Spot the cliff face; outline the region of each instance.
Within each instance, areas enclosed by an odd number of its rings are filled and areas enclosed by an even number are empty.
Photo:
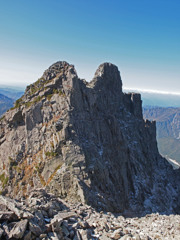
[[[105,63],[99,66],[92,81],[88,83],[84,80],[79,79],[73,66],[65,62],[57,62],[50,67],[37,82],[27,87],[26,91],[22,98],[17,101],[14,108],[5,114],[0,123],[0,151],[1,187],[2,193],[15,197],[27,196],[33,188],[43,187],[48,191],[70,200],[85,202],[94,206],[101,210],[106,210],[122,212],[127,209],[131,211],[141,211],[178,212],[180,204],[178,198],[180,182],[180,171],[174,171],[167,161],[159,155],[157,147],[155,122],[144,121],[142,115],[141,99],[139,94],[131,93],[125,95],[122,91],[122,81],[117,67],[109,63]]]

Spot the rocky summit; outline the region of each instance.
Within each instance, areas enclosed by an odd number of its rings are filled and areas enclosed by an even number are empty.
[[[110,63],[105,63],[99,66],[92,81],[88,82],[79,78],[74,67],[66,62],[57,62],[48,68],[40,79],[26,88],[25,94],[15,102],[14,107],[3,115],[0,122],[0,186],[1,194],[7,197],[19,199],[26,199],[32,191],[38,188],[44,189],[44,191],[74,204],[78,203],[86,204],[99,212],[106,211],[127,214],[134,217],[149,213],[172,214],[180,214],[180,170],[173,170],[172,166],[159,154],[156,139],[156,129],[155,122],[142,119],[142,105],[140,93],[122,93],[122,82],[118,68]]]

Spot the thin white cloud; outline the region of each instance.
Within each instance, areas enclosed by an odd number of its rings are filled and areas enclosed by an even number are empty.
[[[171,95],[176,95],[180,96],[180,92],[173,92],[163,91],[148,89],[131,88],[129,88],[123,87],[123,90],[127,91],[131,91],[143,93],[152,93],[156,94]]]

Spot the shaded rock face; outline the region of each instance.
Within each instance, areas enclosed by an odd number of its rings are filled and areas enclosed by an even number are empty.
[[[167,161],[159,155],[157,147],[155,122],[151,122],[142,118],[141,96],[136,93],[123,94],[122,89],[122,81],[117,67],[109,63],[105,63],[99,66],[92,81],[88,84],[85,80],[79,79],[73,65],[63,62],[57,62],[50,67],[37,82],[27,87],[26,91],[22,98],[16,101],[14,109],[6,113],[0,124],[0,167],[2,173],[0,177],[2,193],[15,197],[27,196],[32,189],[39,187],[43,187],[48,191],[69,200],[85,202],[94,206],[99,210],[106,210],[122,212],[128,209],[133,212],[157,212],[176,213],[180,211],[180,203],[178,199],[180,178],[180,171],[174,171]]]

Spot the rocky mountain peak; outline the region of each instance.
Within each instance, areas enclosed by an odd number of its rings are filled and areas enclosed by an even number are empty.
[[[180,212],[180,200],[178,196],[180,192],[180,173],[173,170],[166,160],[159,155],[157,147],[155,122],[144,121],[142,117],[142,108],[140,94],[133,93],[123,94],[122,89],[122,83],[119,71],[115,65],[108,63],[100,65],[93,80],[89,83],[78,78],[74,66],[64,62],[57,62],[44,72],[41,78],[33,84],[27,87],[25,94],[16,103],[13,109],[6,113],[0,123],[0,186],[2,194],[20,198],[27,197],[32,190],[38,187],[66,199],[76,202],[85,202],[101,210],[122,212],[126,210],[142,212]]]
[[[115,91],[122,92],[122,83],[120,73],[118,69],[114,64],[110,63],[102,63],[98,68],[95,73],[94,78],[90,84],[93,86],[94,86],[96,85],[96,89],[98,86],[98,88],[103,87],[107,89],[105,90],[110,90],[114,92]]]
[[[76,72],[73,65],[71,65],[65,61],[59,61],[53,64],[46,70],[42,76],[42,78],[46,80],[47,81],[48,81],[54,78],[58,75],[64,73],[62,74],[66,74],[68,71],[68,70],[75,74],[76,74]]]
[[[121,81],[120,78],[120,74],[118,69],[117,66],[111,63],[106,63],[108,62],[101,64],[98,68],[95,73],[95,77],[106,77],[107,79],[108,75],[110,77],[111,75],[111,78],[109,78],[109,81],[112,80],[114,79],[112,78],[119,79],[119,81]]]

